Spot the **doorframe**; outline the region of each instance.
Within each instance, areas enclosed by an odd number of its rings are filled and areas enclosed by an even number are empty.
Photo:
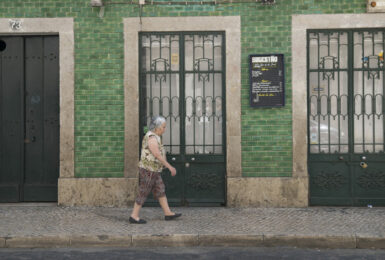
[[[139,145],[139,64],[139,31],[157,32],[190,31],[225,31],[226,61],[226,147],[226,177],[242,177],[241,158],[241,41],[241,22],[239,16],[206,16],[204,17],[159,17],[123,18],[124,30],[124,42],[125,68],[124,73],[125,117],[125,129],[124,176],[136,183],[138,174],[137,166],[139,157],[138,153]]]
[[[308,119],[307,102],[307,70],[307,29],[344,29],[367,28],[385,28],[385,14],[378,13],[372,14],[320,14],[292,15],[292,98],[293,102],[292,109],[293,125],[292,129],[293,133],[293,177],[303,178],[308,181],[308,134],[307,123]]]
[[[60,106],[59,110],[60,124],[60,142],[59,178],[74,178],[74,28],[73,18],[0,18],[0,35],[4,36],[49,35],[59,35],[59,92]],[[11,26],[16,24],[19,26]]]

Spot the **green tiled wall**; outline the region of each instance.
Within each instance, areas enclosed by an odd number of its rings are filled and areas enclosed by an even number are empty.
[[[108,5],[112,2],[124,2],[131,3],[131,0],[103,0],[107,4],[103,20],[98,17],[98,8],[91,8],[88,0],[0,0],[0,18],[43,17],[74,17],[75,26],[75,177],[122,177],[124,164],[124,106],[123,85],[124,55],[122,18],[142,16],[146,17],[167,16],[220,16],[237,15],[241,16],[242,70],[241,99],[242,109],[242,166],[243,176],[291,176],[292,168],[291,61],[291,14],[346,13],[364,13],[367,0],[277,0],[274,6],[264,6],[258,3],[239,3],[216,5],[145,5],[141,11],[137,5],[123,4]],[[286,80],[286,106],[282,108],[266,109],[249,108],[248,54],[281,53],[285,54]]]

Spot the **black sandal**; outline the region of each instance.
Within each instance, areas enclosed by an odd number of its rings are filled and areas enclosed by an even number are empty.
[[[129,220],[130,223],[133,224],[146,224],[147,222],[146,221],[142,219],[136,220],[134,218],[130,217]]]

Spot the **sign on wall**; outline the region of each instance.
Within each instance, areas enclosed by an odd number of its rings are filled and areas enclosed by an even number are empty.
[[[284,106],[285,101],[284,72],[284,54],[267,54],[261,55],[253,54],[249,56],[249,69],[250,91],[250,107],[277,107]]]

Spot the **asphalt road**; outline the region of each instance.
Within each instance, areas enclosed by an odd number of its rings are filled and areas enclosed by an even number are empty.
[[[78,248],[42,249],[0,249],[0,259],[14,260],[37,259],[52,259],[56,260],[69,259],[90,259],[94,260],[117,259],[158,259],[163,260],[178,259],[234,259],[238,260],[253,259],[312,259],[310,260],[341,259],[351,260],[358,259],[376,259],[380,260],[385,259],[385,250],[353,249],[306,249],[283,247],[264,248],[260,247],[193,247],[189,248],[183,247],[165,247],[161,248]]]

